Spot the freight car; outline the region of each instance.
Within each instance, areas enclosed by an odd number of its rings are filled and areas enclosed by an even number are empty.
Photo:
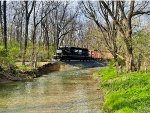
[[[63,46],[61,47],[58,48],[60,49],[56,50],[56,54],[54,55],[54,59],[58,60],[58,59],[62,61],[62,60],[66,60],[64,61],[69,60],[84,60],[82,61],[86,60],[84,61],[91,60],[91,58],[89,54],[89,52],[87,48],[72,47],[67,46]]]
[[[89,50],[89,55],[91,58],[92,59],[97,60],[101,59],[102,60],[103,59],[108,60],[113,59],[113,55],[111,53],[107,52],[101,52],[101,53],[95,50]]]

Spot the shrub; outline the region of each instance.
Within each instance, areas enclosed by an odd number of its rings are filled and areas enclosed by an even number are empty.
[[[10,66],[8,65],[13,65],[15,62],[17,58],[19,53],[19,49],[18,49],[14,47],[8,50],[7,50],[2,46],[0,46],[0,62],[1,60],[0,64],[2,67],[7,68]]]

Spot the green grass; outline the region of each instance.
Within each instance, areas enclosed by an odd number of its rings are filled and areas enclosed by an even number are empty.
[[[104,93],[104,105],[103,107],[106,112],[111,113],[150,113],[150,73],[132,72],[134,73],[126,73],[119,75],[118,76],[117,72],[114,67],[106,67],[108,68],[104,68],[97,73],[97,76],[100,77],[102,82],[101,85],[103,89]]]

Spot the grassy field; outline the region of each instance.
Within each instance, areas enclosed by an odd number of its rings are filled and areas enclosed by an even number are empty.
[[[103,89],[104,95],[104,102],[103,107],[105,112],[112,113],[150,113],[150,73],[132,72],[134,73],[126,74],[128,73],[121,74],[117,74],[117,71],[112,67],[108,67],[100,70],[95,76],[96,76],[100,77],[101,81],[101,83],[100,83]]]

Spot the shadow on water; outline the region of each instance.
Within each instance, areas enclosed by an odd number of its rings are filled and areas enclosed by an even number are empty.
[[[73,66],[77,66],[78,68],[78,66],[82,68],[91,68],[100,67],[104,67],[108,64],[107,63],[106,61],[98,61],[94,60],[88,61],[80,61],[76,60],[73,60],[69,61],[65,61],[62,63],[68,64]]]
[[[38,68],[38,75],[40,75],[40,76],[44,74],[44,75],[50,73],[50,72],[65,71],[74,70],[88,68],[104,67],[107,65],[107,61],[102,61],[104,60],[98,61],[93,60],[89,61],[82,61],[76,60],[72,60],[70,61],[58,61],[53,63],[49,63],[42,66],[43,67]]]

